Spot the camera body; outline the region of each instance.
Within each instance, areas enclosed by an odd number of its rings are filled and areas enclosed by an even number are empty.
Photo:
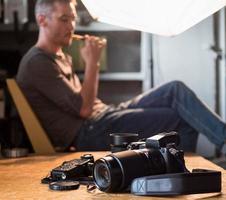
[[[128,150],[111,154],[99,159],[94,163],[93,176],[95,184],[101,191],[110,192],[115,192],[127,190],[135,178],[153,175],[169,173],[182,173],[187,171],[184,160],[184,154],[182,150],[178,150],[176,147],[179,143],[179,137],[178,133],[174,132],[168,133],[161,133],[146,139],[145,141],[134,142],[128,145]]]

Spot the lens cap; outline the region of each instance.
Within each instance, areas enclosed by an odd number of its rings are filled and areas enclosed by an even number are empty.
[[[140,135],[133,133],[112,133],[111,135],[110,133],[111,141],[111,152],[113,153],[127,150],[127,147],[130,143],[138,140],[138,136]]]
[[[73,190],[78,189],[80,185],[78,181],[59,181],[57,182],[53,182],[49,184],[49,188],[53,190],[63,191],[64,190]]]

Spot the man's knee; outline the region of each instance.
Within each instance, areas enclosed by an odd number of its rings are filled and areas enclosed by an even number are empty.
[[[173,81],[172,81],[168,83],[170,87],[176,91],[185,90],[189,89],[188,88],[188,87],[184,82],[177,80]]]
[[[179,80],[175,80],[168,83],[171,85],[177,87],[187,87],[184,82],[183,82]]]

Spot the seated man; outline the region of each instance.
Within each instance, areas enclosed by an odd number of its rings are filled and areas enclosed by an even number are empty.
[[[70,45],[72,41],[72,36],[75,30],[76,13],[74,1],[70,0],[37,0],[35,11],[36,19],[39,26],[39,35],[37,43],[28,51],[21,61],[17,77],[17,81],[35,112],[49,135],[49,137],[54,145],[64,147],[75,146],[77,150],[104,150],[109,149],[110,144],[109,135],[111,133],[127,132],[138,133],[140,138],[146,138],[159,132],[178,131],[182,139],[181,145],[184,150],[194,150],[196,145],[197,134],[202,133],[206,135],[213,144],[220,150],[224,151],[225,147],[224,143],[226,136],[226,132],[225,123],[205,106],[190,89],[181,82],[177,81],[171,82],[149,91],[119,105],[107,105],[97,98],[99,70],[99,61],[101,52],[105,44],[99,38],[85,35],[85,45],[80,51],[86,65],[83,84],[81,84],[77,76],[72,71],[72,64],[71,57],[63,53],[62,48],[64,46]]]

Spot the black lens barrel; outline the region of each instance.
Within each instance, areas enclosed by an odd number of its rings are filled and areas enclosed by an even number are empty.
[[[152,158],[149,149],[144,149],[140,150],[129,150],[111,154],[96,161],[94,165],[94,171],[93,175],[95,183],[101,191],[110,192],[115,192],[124,190],[128,186],[129,186],[134,178],[145,176],[153,174],[165,173],[165,167],[163,159],[161,153],[158,151],[155,152],[154,159],[157,159],[159,162],[159,166],[149,166],[153,163],[156,163],[156,161],[150,161]],[[106,177],[101,176],[100,167],[104,165],[108,172],[108,178],[109,182],[103,181]],[[103,183],[105,182],[105,186]]]

